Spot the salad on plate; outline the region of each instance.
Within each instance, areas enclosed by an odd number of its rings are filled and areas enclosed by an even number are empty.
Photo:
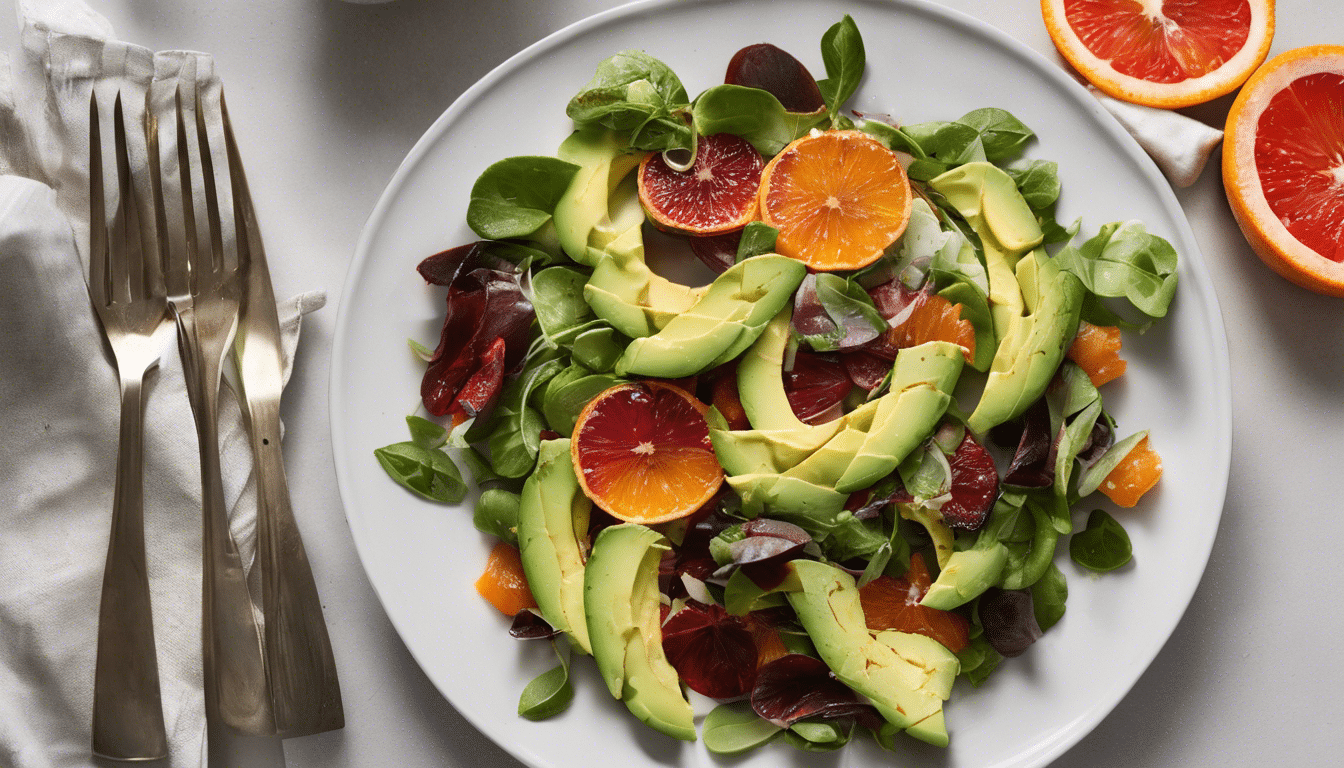
[[[1064,615],[1068,587],[1053,558],[1064,543],[1075,563],[1099,573],[1128,565],[1133,555],[1126,531],[1093,494],[1129,508],[1160,480],[1163,465],[1145,430],[1121,433],[1101,390],[1125,371],[1120,338],[1164,316],[1176,290],[1176,251],[1137,221],[1112,222],[1077,244],[1081,220],[1065,227],[1054,219],[1060,187],[1055,163],[1022,157],[1035,134],[1003,108],[985,107],[950,121],[905,124],[889,116],[844,111],[867,68],[861,34],[848,15],[821,36],[825,78],[817,81],[795,57],[769,44],[749,45],[730,58],[725,79],[691,99],[675,72],[645,52],[626,50],[606,59],[567,106],[575,130],[552,156],[509,157],[492,164],[475,180],[465,218],[479,240],[425,258],[417,268],[423,279],[446,290],[446,316],[436,348],[410,342],[427,364],[420,395],[425,415],[407,416],[411,439],[374,452],[392,479],[426,499],[457,505],[469,490],[453,456],[466,463],[478,489],[474,525],[496,540],[475,589],[512,620],[510,635],[555,643],[559,663],[520,691],[519,714],[534,720],[560,714],[573,697],[569,665],[590,656],[611,694],[653,729],[732,755],[780,738],[804,750],[834,750],[862,731],[894,750],[899,732],[942,747],[949,741],[942,708],[959,677],[978,687],[1005,659],[1023,654]],[[655,229],[716,275],[706,286],[683,285],[651,269],[645,247]],[[696,730],[699,703],[713,705]]]

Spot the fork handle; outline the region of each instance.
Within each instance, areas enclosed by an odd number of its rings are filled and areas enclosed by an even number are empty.
[[[117,471],[110,537],[102,587],[96,658],[92,731],[92,750],[95,755],[116,760],[152,760],[167,757],[167,747],[154,638],[143,526],[143,376],[121,375],[121,406]]]
[[[283,461],[278,402],[273,401],[249,402],[252,443],[258,474],[258,545],[262,579],[265,643],[277,730],[284,737],[302,736],[343,728],[344,724],[343,706],[333,653],[314,577],[292,509]]]
[[[219,364],[209,356],[201,356],[197,386],[199,405],[195,412],[200,442],[203,494],[203,649],[206,719],[220,722],[245,735],[264,736],[276,734],[259,632],[240,555],[229,528],[221,473],[218,429]]]

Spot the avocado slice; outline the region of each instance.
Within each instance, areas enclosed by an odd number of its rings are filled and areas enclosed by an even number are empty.
[[[951,402],[951,395],[965,362],[960,346],[945,342],[934,341],[899,351],[894,365],[891,391],[879,398],[876,412],[863,442],[834,486],[840,493],[849,493],[868,487],[893,471],[899,464],[933,429]]]
[[[522,563],[528,584],[543,616],[554,628],[567,632],[575,647],[585,653],[592,653],[584,609],[584,560],[580,542],[585,539],[592,503],[580,488],[570,455],[570,439],[544,440],[540,444],[537,468],[524,483],[519,508],[518,537]]]
[[[782,473],[800,463],[833,437],[843,425],[843,420],[838,419],[822,425],[828,429],[800,431],[778,430],[725,430],[711,427],[710,436],[718,460],[729,475],[738,475],[760,473]]]
[[[665,326],[674,318],[692,308],[707,289],[690,287],[675,283],[655,274],[645,263],[642,223],[630,227],[609,240],[598,238],[603,244],[601,250],[591,249],[596,266],[584,289],[584,297],[596,315],[627,336],[634,338],[652,335]],[[632,204],[638,208],[637,200]]]
[[[639,163],[643,153],[633,152],[621,134],[596,126],[575,131],[561,144],[557,152],[558,158],[579,166],[579,170],[557,204],[553,215],[558,239],[564,252],[575,261],[592,267],[597,259],[589,255],[590,238],[595,228],[611,224],[609,205],[612,193]]]
[[[1041,249],[1037,249],[1019,262],[1015,273],[1029,314],[1016,318],[996,351],[980,400],[967,422],[969,429],[978,434],[1017,417],[1042,395],[1060,364],[1078,326],[1084,289],[1077,277],[1063,270]]]
[[[929,185],[942,195],[968,222],[981,240],[990,284],[989,300],[996,338],[1001,341],[1007,333],[1013,318],[1021,314],[1024,302],[1013,272],[1021,255],[1039,245],[1043,239],[1043,234],[1035,217],[1013,180],[1006,172],[991,163],[979,161],[959,166],[930,180]]]
[[[625,703],[640,720],[667,735],[692,742],[696,739],[692,707],[682,692],[679,677],[664,655],[661,636],[658,566],[662,553],[669,548],[665,537],[645,526],[626,523],[602,529],[594,542],[584,579],[584,602],[593,656],[611,694]]]
[[[755,342],[738,361],[738,382],[741,401],[751,426],[757,430],[775,430],[801,433],[823,429],[826,425],[811,426],[798,419],[788,401],[783,384],[783,362],[789,342],[792,307],[786,306],[768,322]]]
[[[1001,542],[995,541],[982,548],[974,548],[953,552],[934,582],[921,600],[920,605],[941,610],[950,610],[968,602],[996,584],[1008,560],[1008,550]]]
[[[675,378],[693,375],[734,358],[756,341],[768,323],[789,300],[806,273],[806,267],[799,261],[775,254],[764,254],[743,260],[719,275],[694,306],[670,319],[657,333],[634,339],[616,364],[617,375],[640,375]]]
[[[924,636],[890,630],[874,633],[868,629],[854,578],[847,573],[829,564],[808,560],[796,560],[791,563],[802,587],[801,591],[785,593],[821,657],[839,680],[870,699],[881,715],[895,728],[903,729],[916,738],[938,746],[947,746],[948,740],[941,702],[949,696],[952,681],[961,668],[958,658],[940,644]]]

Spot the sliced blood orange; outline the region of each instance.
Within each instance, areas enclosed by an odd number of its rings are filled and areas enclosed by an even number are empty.
[[[1057,49],[1080,74],[1099,89],[1116,98],[1147,106],[1174,108],[1202,103],[1231,92],[1246,80],[1267,55],[1274,33],[1274,0],[1040,0],[1045,24]]]
[[[513,616],[525,609],[537,607],[525,577],[519,551],[516,547],[501,541],[494,546],[489,556],[484,571],[475,583],[475,587],[479,594],[506,615]]]
[[[764,162],[760,155],[750,143],[735,135],[725,133],[699,137],[693,166],[687,171],[677,171],[668,166],[660,153],[650,153],[641,163],[638,174],[638,192],[641,203],[654,224],[663,230],[690,235],[714,235],[738,230],[756,218],[757,206],[756,198]]]
[[[762,220],[779,230],[776,252],[802,261],[815,270],[854,270],[874,262],[904,231],[910,216],[912,190],[905,172],[896,155],[869,135],[856,131],[833,131],[797,138],[767,164],[762,175],[759,200]]]
[[[909,569],[901,578],[881,576],[860,588],[860,599],[868,628],[875,631],[891,629],[924,635],[939,642],[953,652],[959,652],[969,644],[969,621],[960,614],[918,605],[931,585],[931,577],[920,552],[911,556]]]
[[[1117,505],[1126,508],[1135,506],[1141,497],[1159,481],[1163,470],[1161,458],[1152,448],[1147,437],[1143,437],[1134,448],[1106,477],[1098,488]]]
[[[1277,56],[1258,71],[1242,90],[1229,111],[1224,141],[1223,168],[1224,185],[1233,214],[1252,248],[1276,272],[1301,286],[1326,295],[1344,296],[1344,45],[1320,45],[1296,49]]]
[[[921,294],[915,301],[915,306],[903,322],[888,331],[888,340],[898,348],[912,347],[931,341],[945,341],[961,346],[966,363],[973,363],[976,347],[974,326],[970,321],[961,318],[962,305],[953,303],[938,294]]]
[[[705,417],[708,408],[682,388],[659,382],[649,381],[617,385],[599,394],[581,411],[574,429],[570,452],[582,490],[598,506],[622,521],[649,524],[665,522],[692,514],[715,494],[723,482],[724,473],[715,456]]]
[[[1119,377],[1125,372],[1128,363],[1118,356],[1122,345],[1120,328],[1113,326],[1097,326],[1081,320],[1074,340],[1065,355],[1075,362],[1087,374],[1093,385],[1098,387]]]

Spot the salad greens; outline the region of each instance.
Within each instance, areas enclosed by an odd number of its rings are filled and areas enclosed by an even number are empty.
[[[1080,321],[1139,329],[1166,314],[1177,287],[1177,251],[1137,221],[1111,222],[1075,246],[1082,219],[1065,228],[1055,220],[1062,190],[1057,163],[1023,155],[1037,134],[997,106],[973,110],[955,120],[915,123],[842,112],[865,78],[866,52],[856,23],[847,15],[820,39],[826,78],[812,82],[825,108],[794,113],[770,90],[730,82],[711,86],[692,99],[671,67],[642,51],[623,51],[603,61],[567,106],[567,116],[595,142],[569,154],[576,162],[532,156],[506,158],[487,167],[472,188],[466,223],[483,240],[428,258],[419,273],[447,290],[447,317],[437,348],[410,341],[414,353],[429,364],[421,395],[433,419],[407,416],[410,439],[374,451],[392,479],[423,498],[456,505],[468,488],[446,447],[460,452],[479,490],[472,520],[479,531],[520,548],[529,583],[541,572],[536,553],[544,547],[557,583],[531,582],[567,615],[518,614],[514,636],[553,638],[561,662],[523,689],[517,712],[530,720],[558,715],[573,699],[568,648],[592,649],[613,693],[653,727],[685,739],[680,684],[730,702],[709,711],[700,734],[712,752],[732,756],[778,739],[806,751],[837,750],[863,729],[889,750],[898,731],[946,745],[946,732],[900,719],[907,706],[940,708],[957,676],[976,686],[1063,619],[1069,589],[1055,556],[1063,538],[1076,565],[1105,572],[1132,562],[1132,543],[1118,519],[1099,508],[1075,531],[1074,512],[1149,434],[1146,430],[1116,440],[1116,423],[1085,369],[1069,359],[1031,373],[1018,361],[1066,349]],[[723,491],[693,516],[640,532],[647,551],[614,555],[598,535],[616,522],[590,503],[569,463],[569,439],[584,408],[600,394],[632,379],[618,374],[640,328],[656,334],[707,294],[654,275],[645,264],[632,170],[645,153],[695,153],[706,137],[733,133],[768,161],[797,138],[822,130],[860,130],[901,157],[914,191],[905,232],[874,262],[858,271],[807,273],[778,317],[754,317],[681,386],[712,405],[706,418],[716,454],[728,477]],[[665,618],[596,616],[575,588],[628,573],[632,563],[662,563],[657,593]],[[959,355],[942,340],[897,351],[890,333],[935,297],[954,305],[975,336]],[[929,681],[888,701],[867,670],[832,669],[845,649],[921,660]],[[780,230],[756,220],[732,236],[716,271],[773,258]],[[886,456],[880,479],[853,493],[842,483],[862,446],[912,444]],[[904,595],[895,629],[865,631],[858,597],[885,589]],[[979,427],[965,380],[985,382],[982,401],[1009,389],[1013,418]],[[977,187],[971,208],[953,206],[945,175],[961,168]],[[746,667],[748,687],[725,694],[726,670]],[[671,705],[646,692],[661,687],[662,663],[672,670]],[[630,591],[631,608],[654,588],[645,574]],[[848,628],[817,627],[817,616],[852,617]],[[1064,284],[1083,287],[1081,305],[1067,301]],[[603,647],[635,642],[614,662]],[[535,529],[559,519],[567,535]],[[881,653],[845,644],[886,643]]]

